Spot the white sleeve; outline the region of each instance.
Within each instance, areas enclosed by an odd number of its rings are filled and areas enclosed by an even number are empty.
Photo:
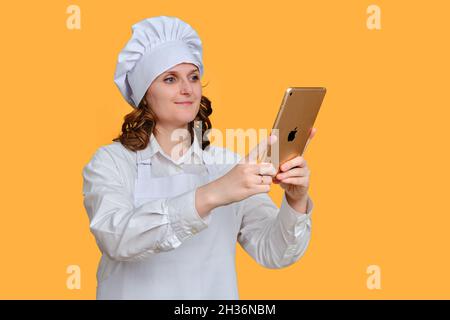
[[[108,255],[111,259],[123,261],[139,260],[162,251],[173,250],[183,242],[208,226],[210,221],[210,215],[203,219],[199,215],[195,206],[195,195],[196,189],[188,191],[175,197],[148,201],[135,208],[132,194],[125,186],[112,156],[102,146],[94,155],[91,160],[83,169],[83,186],[84,206],[88,214],[90,222],[90,228],[102,253]]]
[[[278,208],[267,193],[258,193],[244,200],[241,209],[243,212],[243,217],[238,237],[238,241],[247,253],[258,263],[266,268],[277,269],[288,266],[296,262],[305,252],[310,240],[311,234],[311,215],[313,207],[312,201],[308,195],[307,210],[306,214],[298,212],[288,204],[284,192],[281,206]]]

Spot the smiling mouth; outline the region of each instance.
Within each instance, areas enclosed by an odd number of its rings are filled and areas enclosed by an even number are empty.
[[[175,102],[175,104],[184,105],[190,105],[194,102]]]

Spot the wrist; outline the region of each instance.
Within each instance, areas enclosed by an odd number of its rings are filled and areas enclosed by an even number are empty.
[[[220,202],[220,197],[216,194],[215,189],[213,183],[209,183],[196,189],[196,204],[197,210],[202,217],[207,215],[210,211],[217,207],[221,205]]]
[[[297,199],[293,199],[287,192],[285,192],[285,196],[288,203],[294,210],[300,213],[304,213],[304,215],[307,211],[308,194],[306,194],[303,196]]]

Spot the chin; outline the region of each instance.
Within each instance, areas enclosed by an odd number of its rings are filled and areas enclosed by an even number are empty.
[[[180,126],[185,125],[191,122],[195,119],[195,116],[191,116],[187,117],[178,117],[176,120],[176,122],[180,124]]]

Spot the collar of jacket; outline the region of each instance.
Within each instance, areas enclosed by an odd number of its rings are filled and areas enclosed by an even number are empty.
[[[199,158],[203,160],[204,164],[214,164],[214,158],[211,153],[213,148],[214,147],[210,145],[211,148],[206,148],[209,150],[203,150],[200,145],[199,138],[198,140],[199,134],[195,129],[194,132],[194,139],[193,143],[187,152],[189,154],[193,153],[198,154]],[[157,140],[153,134],[150,136],[150,141],[145,149],[138,151],[138,156],[141,161],[147,161],[151,159],[153,155],[157,152],[163,152]]]

